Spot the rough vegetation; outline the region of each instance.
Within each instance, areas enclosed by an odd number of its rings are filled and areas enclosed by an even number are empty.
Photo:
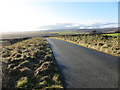
[[[71,36],[64,35],[60,36],[53,37],[55,38],[63,40],[74,43],[75,44],[76,44],[90,48],[103,52],[111,55],[118,56],[120,55],[120,48],[118,44],[119,44],[119,40],[120,36],[114,36],[100,35],[86,35],[72,36]]]
[[[44,38],[40,37],[38,38],[33,38],[19,42],[9,46],[4,47],[2,51],[2,72],[3,76],[2,87],[5,88],[15,88],[32,89],[37,89],[54,88],[63,88],[61,81],[61,80],[56,63],[54,59],[52,51],[49,44]]]
[[[12,39],[4,39],[0,40],[0,47],[3,47],[8,46],[14,44],[18,42],[20,42],[24,40],[28,39],[30,38],[12,38],[14,39],[10,38]]]

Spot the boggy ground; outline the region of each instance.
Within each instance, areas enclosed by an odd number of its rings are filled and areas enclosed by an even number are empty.
[[[58,69],[55,62],[52,51],[48,42],[44,38],[40,37],[38,38],[33,38],[19,42],[9,46],[4,47],[2,51],[2,88],[11,88],[18,89],[16,88],[31,89],[37,89],[54,88],[63,88],[63,87],[60,76],[58,72]]]
[[[106,53],[114,56],[118,56],[119,58],[120,52],[120,48],[118,44],[119,44],[119,39],[120,37],[118,36],[109,36],[105,35],[107,36],[99,35],[87,35],[73,36],[69,36],[65,35],[67,36],[62,36],[52,37],[55,38],[63,40],[74,43],[75,44],[90,48],[94,49],[98,51]]]

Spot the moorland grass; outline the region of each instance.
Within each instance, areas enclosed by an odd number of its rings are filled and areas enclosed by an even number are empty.
[[[15,88],[15,89],[19,88],[26,89],[26,88],[31,89],[44,89],[49,87],[52,88],[63,88],[63,87],[58,70],[55,60],[52,58],[54,57],[52,51],[48,42],[45,38],[39,37],[37,38],[33,38],[25,40],[22,41],[9,46],[4,47],[2,51],[2,59],[3,67],[2,69],[4,70],[3,74],[4,80],[2,86],[5,88]],[[10,81],[10,85],[9,83]]]
[[[54,36],[53,38],[64,40],[78,45],[93,49],[101,52],[109,54],[115,56],[119,57],[120,53],[119,40],[120,37],[119,36],[115,36],[101,35],[84,35],[72,36],[66,35],[62,36],[58,35],[60,36]]]
[[[103,34],[101,35],[113,36],[120,36],[120,33],[114,33],[110,34]]]

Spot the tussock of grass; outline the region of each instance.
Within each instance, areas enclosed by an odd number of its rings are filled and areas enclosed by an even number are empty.
[[[21,88],[38,89],[44,89],[47,87],[52,87],[56,88],[53,86],[63,87],[60,79],[60,75],[59,75],[57,67],[55,62],[53,59],[53,54],[49,44],[44,38],[40,37],[41,38],[34,38],[26,40],[13,44],[14,45],[4,47],[2,51],[2,56],[3,70],[4,70],[3,74],[4,76],[3,87],[17,88]],[[10,85],[6,82],[11,82],[11,85]],[[13,81],[15,82],[12,82]]]
[[[110,36],[104,35],[106,36],[102,35],[82,35],[78,36],[57,36],[52,38],[55,38],[63,40],[74,43],[75,44],[90,48],[97,50],[101,52],[103,52],[114,56],[118,56],[119,58],[120,52],[120,48],[118,44],[119,42],[119,36]]]
[[[29,82],[27,77],[21,77],[23,78],[19,78],[21,79],[17,81],[17,83],[16,87],[19,88],[25,88],[23,89],[29,88],[33,85],[30,83]]]

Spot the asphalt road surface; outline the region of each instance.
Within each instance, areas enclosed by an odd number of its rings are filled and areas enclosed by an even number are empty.
[[[64,79],[65,87],[68,88],[118,88],[118,58],[113,56],[102,53],[97,51],[80,46],[67,42],[62,40],[58,40],[53,38],[47,38],[47,39],[51,45],[52,48],[56,59],[61,72],[62,72]]]

